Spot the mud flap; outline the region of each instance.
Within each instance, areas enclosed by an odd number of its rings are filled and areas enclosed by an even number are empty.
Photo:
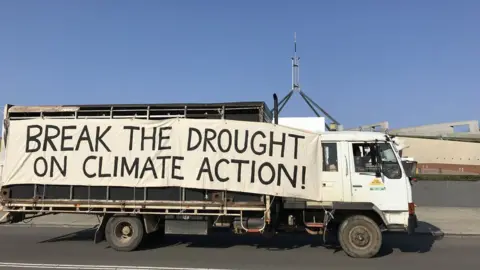
[[[407,231],[410,235],[415,233],[415,230],[418,226],[418,220],[416,215],[414,214],[410,214],[408,220],[408,224]]]
[[[102,218],[100,223],[96,230],[94,237],[94,243],[96,244],[102,242],[104,239],[105,241],[105,228],[108,221],[113,215],[114,214],[105,214]]]

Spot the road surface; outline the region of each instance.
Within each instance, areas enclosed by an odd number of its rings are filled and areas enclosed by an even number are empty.
[[[394,234],[386,235],[386,242],[380,257],[366,260],[349,258],[341,251],[337,251],[318,246],[322,241],[306,236],[282,236],[273,240],[268,240],[255,236],[234,237],[225,234],[216,237],[168,236],[163,244],[144,243],[142,250],[127,253],[117,252],[109,248],[106,243],[92,244],[92,231],[78,231],[80,228],[0,227],[0,269],[19,269],[18,267],[25,269],[90,269],[84,265],[93,265],[92,269],[100,269],[100,266],[133,266],[156,267],[148,269],[187,269],[194,270],[205,269],[274,270],[311,269],[345,270],[352,269],[402,269],[418,267],[445,269],[451,268],[460,269],[478,269],[478,255],[480,251],[480,242],[478,238],[446,237],[440,240],[428,235],[407,237],[406,235]],[[47,264],[41,266],[32,264]],[[76,265],[76,268],[67,265]],[[105,267],[102,269],[115,269]]]
[[[478,195],[480,192],[480,181],[421,181],[421,180],[413,185],[413,198],[415,203],[421,206],[438,207],[480,207],[480,199]]]

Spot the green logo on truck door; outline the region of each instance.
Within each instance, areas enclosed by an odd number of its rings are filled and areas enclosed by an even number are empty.
[[[386,189],[383,183],[380,179],[376,178],[370,183],[369,187],[370,185],[370,190],[377,191],[381,190],[385,190]]]

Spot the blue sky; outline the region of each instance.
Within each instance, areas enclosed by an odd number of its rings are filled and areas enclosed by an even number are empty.
[[[0,103],[23,104],[136,103],[251,101],[265,101],[271,106],[274,91],[282,98],[291,88],[291,58],[293,51],[293,33],[297,31],[298,53],[301,58],[300,79],[303,91],[347,127],[388,120],[392,128],[450,121],[480,119],[480,1],[411,0],[397,1],[352,0],[336,1],[256,1],[184,0],[130,1],[120,0],[46,1],[1,0],[0,8]],[[314,116],[297,93],[283,110],[284,116]]]

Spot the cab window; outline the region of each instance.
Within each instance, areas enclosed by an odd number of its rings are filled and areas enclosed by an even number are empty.
[[[376,166],[372,165],[371,159],[369,153],[370,155],[370,149],[367,144],[361,143],[353,143],[352,145],[353,151],[355,172],[370,172],[375,173],[376,170]]]
[[[337,143],[322,143],[323,163],[323,171],[328,172],[338,172],[338,160]]]
[[[378,146],[379,158],[378,162],[380,162],[382,166],[382,172],[387,178],[392,179],[397,179],[401,178],[402,174],[400,166],[396,157],[395,153],[390,144],[386,143],[379,143]],[[377,169],[377,165],[372,165],[370,153],[370,148],[368,144],[362,143],[352,143],[352,149],[354,157],[354,162],[355,172],[364,172],[375,173]]]
[[[399,179],[402,177],[402,173],[400,165],[397,158],[396,157],[395,153],[390,144],[386,143],[381,143],[379,144],[378,145],[378,149],[380,158],[379,162],[380,160],[382,167],[382,172],[387,178],[392,179]]]

